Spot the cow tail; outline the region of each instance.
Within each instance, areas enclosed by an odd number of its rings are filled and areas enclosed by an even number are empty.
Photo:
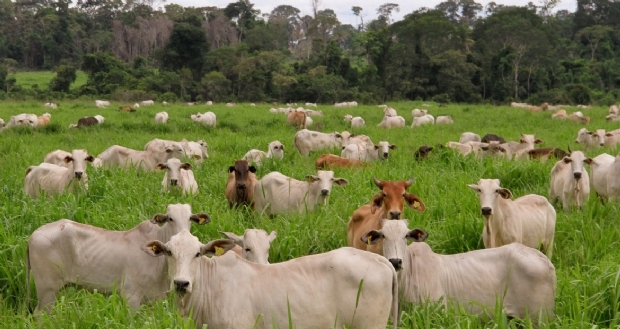
[[[305,112],[300,112],[303,113],[303,118],[302,129],[306,129],[307,115]]]
[[[27,256],[26,263],[26,301],[28,309],[32,312],[31,301],[31,294],[30,273],[31,267],[29,251],[29,246],[28,244],[26,251]]]
[[[399,296],[398,279],[397,274],[395,270],[391,265],[390,268],[392,271],[393,280],[392,285],[392,315],[393,329],[398,329],[400,311],[399,308]]]

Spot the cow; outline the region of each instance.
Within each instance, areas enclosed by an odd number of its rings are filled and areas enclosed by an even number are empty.
[[[365,122],[363,118],[358,116],[354,117],[350,115],[346,114],[348,115],[345,115],[344,120],[346,122],[350,122],[351,126],[351,128],[357,128],[365,126]]]
[[[128,106],[120,106],[118,109],[119,111],[134,112],[137,110],[131,106],[127,105]]]
[[[492,141],[497,141],[501,144],[505,143],[505,142],[504,138],[494,134],[486,134],[481,140],[481,142],[486,143],[488,143]]]
[[[461,136],[459,140],[459,143],[463,144],[467,142],[473,141],[474,142],[481,142],[481,139],[479,135],[471,132],[464,132]]]
[[[101,123],[96,117],[86,117],[79,119],[77,124],[70,124],[69,128],[78,128],[90,126],[97,125]]]
[[[484,225],[482,237],[485,248],[493,248],[516,242],[538,249],[539,247],[551,260],[556,220],[556,212],[554,208],[545,197],[533,194],[526,195],[511,201],[512,193],[509,189],[500,187],[500,179],[480,179],[477,185],[473,184],[467,185],[480,195],[481,213],[484,218]]]
[[[153,100],[146,100],[139,103],[143,106],[148,106],[153,105],[155,104]]]
[[[10,128],[16,126],[23,126],[36,127],[38,123],[38,118],[36,114],[29,114],[23,113],[15,116],[11,116],[11,117],[8,124],[7,123],[5,128]]]
[[[594,132],[590,132],[585,128],[581,128],[578,132],[577,138],[575,139],[575,143],[584,143],[584,150],[587,150],[589,148],[595,148],[599,146],[604,146],[604,129],[600,134],[601,136]]]
[[[199,113],[191,115],[190,116],[191,119],[196,122],[199,123],[209,126],[211,126],[215,127],[216,125],[216,115],[212,112],[208,111],[210,112],[206,112],[203,114]]]
[[[327,134],[316,131],[312,131],[307,129],[302,129],[297,132],[294,137],[294,145],[298,150],[300,154],[304,156],[308,156],[311,151],[318,151],[327,148],[339,148],[341,145],[340,134],[336,132]]]
[[[42,190],[48,194],[54,194],[66,191],[71,193],[77,191],[80,187],[87,188],[86,162],[93,162],[94,158],[83,149],[77,149],[72,151],[70,156],[66,156],[63,160],[67,163],[71,163],[73,165],[66,167],[43,162],[37,166],[30,166],[26,171],[24,187],[26,194],[33,198],[38,198]]]
[[[453,120],[452,120],[451,116],[438,116],[435,122],[435,124],[453,124]]]
[[[362,206],[353,212],[347,226],[347,234],[348,246],[382,255],[383,251],[382,243],[370,245],[361,241],[361,237],[367,232],[371,230],[378,230],[382,228],[382,219],[402,219],[402,214],[404,210],[404,204],[411,208],[421,212],[425,212],[425,206],[421,199],[416,195],[412,193],[408,193],[407,190],[414,182],[413,178],[407,181],[386,181],[378,180],[373,177],[373,182],[381,191],[372,198],[370,203]]]
[[[99,115],[95,115],[94,118],[100,123],[98,124],[103,124],[105,120],[105,118],[103,116]]]
[[[134,103],[133,107],[136,109],[138,109],[140,106],[140,104],[138,103]]]
[[[280,141],[276,140],[269,143],[267,152],[256,149],[253,149],[247,152],[242,159],[247,161],[252,162],[257,165],[260,165],[263,159],[267,158],[268,159],[275,158],[279,159],[283,159],[284,153],[284,147]]]
[[[203,140],[199,140],[196,142],[183,139],[180,143],[184,150],[186,155],[187,156],[194,159],[196,163],[201,163],[209,157],[208,152],[208,147],[207,143]]]
[[[191,164],[189,163],[181,163],[180,159],[172,158],[163,163],[157,164],[157,170],[166,170],[162,183],[163,189],[167,191],[177,188],[181,189],[183,195],[190,194],[194,195],[198,193],[198,185],[194,177]]]
[[[616,130],[605,133],[605,139],[604,145],[607,147],[615,147],[619,142],[620,144],[620,132],[618,129]]]
[[[316,175],[306,175],[305,182],[284,175],[277,171],[271,172],[259,180],[254,187],[254,193],[255,209],[261,212],[271,215],[295,212],[301,213],[305,210],[310,212],[314,210],[317,205],[326,203],[331,191],[333,184],[341,186],[349,184],[347,180],[343,178],[334,178],[334,171],[328,171],[318,170]]]
[[[405,127],[405,119],[401,116],[396,116],[390,117],[385,115],[381,122],[376,126],[386,128],[402,127]]]
[[[51,114],[49,113],[45,113],[41,116],[38,116],[37,119],[37,126],[45,126],[49,124],[51,119]]]
[[[525,150],[534,149],[536,144],[542,144],[543,141],[535,138],[535,134],[525,134],[521,133],[521,138],[518,142],[512,141],[505,144],[511,155],[515,154],[521,150]]]
[[[558,199],[562,202],[564,211],[568,213],[570,204],[576,204],[580,209],[584,206],[590,194],[590,179],[587,170],[584,169],[584,166],[587,162],[584,153],[580,151],[572,151],[569,155],[558,161],[551,170],[551,177],[549,193],[549,201],[553,203]]]
[[[414,109],[413,111],[412,109],[412,116],[413,118],[420,117],[424,116],[428,114],[428,110],[424,109],[422,110],[418,109]]]
[[[446,147],[458,150],[461,155],[466,156],[470,154],[470,153],[474,153],[474,155],[478,155],[482,147],[488,147],[489,143],[473,142],[467,142],[463,143],[453,142],[451,141],[446,143]]]
[[[564,109],[556,111],[554,114],[552,114],[551,118],[554,119],[567,119],[568,117],[567,113]]]
[[[307,114],[305,115],[310,116],[323,117],[324,115],[322,111],[309,110],[305,110],[301,109]]]
[[[383,108],[384,116],[385,117],[396,117],[397,115],[397,113],[395,109],[386,106],[386,107]]]
[[[620,121],[620,116],[619,116],[616,114],[610,114],[605,117],[607,122],[615,122]]]
[[[213,101],[208,101],[204,104],[207,106],[212,106],[213,105]]]
[[[367,166],[367,163],[359,160],[344,158],[336,155],[330,154],[323,154],[316,160],[315,164],[315,168],[318,170],[333,168],[339,167],[340,168],[362,167]]]
[[[317,104],[315,103],[305,103],[305,106],[312,107],[317,107]]]
[[[591,167],[591,181],[592,187],[596,193],[603,202],[613,197],[618,198],[620,197],[620,190],[613,180],[617,180],[620,172],[620,162],[618,158],[605,153],[603,153],[594,158],[590,158],[586,159],[586,163]]]
[[[588,125],[591,119],[591,118],[587,116],[582,116],[584,115],[580,113],[582,112],[577,112],[568,116],[568,119],[577,123],[584,124]]]
[[[562,159],[570,154],[565,151],[558,148],[537,148],[533,149],[527,149],[521,150],[516,153],[514,157],[516,159],[539,159],[543,162],[546,162],[549,158]]]
[[[276,238],[277,233],[274,229],[269,235],[266,231],[257,229],[245,229],[243,236],[240,237],[233,233],[229,232],[219,232],[222,234],[228,239],[232,240],[237,245],[232,250],[236,252],[241,257],[251,262],[259,264],[269,264],[268,260],[270,245]]]
[[[433,124],[435,123],[435,119],[432,115],[428,114],[425,115],[420,117],[414,117],[413,120],[411,127],[419,126],[427,124]]]
[[[305,112],[302,111],[300,112],[295,111],[288,114],[287,119],[288,123],[295,126],[299,129],[305,129],[306,127],[306,120],[307,116]]]
[[[57,104],[53,103],[48,103],[50,102],[44,104],[45,109],[46,108],[58,109],[57,108]]]
[[[65,159],[72,156],[72,153],[70,153],[66,151],[58,149],[47,154],[44,159],[44,163],[49,163],[68,168],[72,166],[73,166],[72,162],[67,162]]]
[[[419,147],[414,154],[414,156],[415,160],[419,161],[425,158],[427,158],[428,154],[433,150],[433,147],[426,145],[422,145],[424,146]]]
[[[169,117],[167,112],[163,111],[165,112],[158,112],[155,116],[155,122],[158,123],[167,123]]]
[[[362,236],[362,242],[371,245],[382,242],[384,255],[396,269],[398,274],[401,301],[419,304],[441,301],[446,308],[453,303],[464,308],[468,313],[482,315],[487,319],[495,315],[499,304],[507,316],[525,319],[529,317],[535,325],[553,318],[556,286],[556,277],[554,265],[541,252],[518,243],[513,243],[491,249],[477,250],[450,255],[436,254],[424,240],[428,237],[428,233],[420,229],[409,230],[407,220],[391,220],[383,219],[383,229],[369,231]],[[413,243],[407,245],[407,239],[412,239]]]
[[[4,128],[5,126],[5,122],[4,120],[0,118],[0,128]]]
[[[228,107],[233,107],[237,105],[234,103],[226,103],[225,105]]]
[[[483,152],[481,153],[485,156],[504,157],[508,160],[512,160],[512,153],[510,148],[505,143],[501,144],[497,141],[492,141],[488,143],[480,143],[480,148]],[[475,142],[471,142],[468,144],[472,144]]]
[[[105,108],[111,105],[109,101],[97,100],[95,100],[95,103],[96,107],[101,108]]]
[[[336,137],[340,138],[341,144],[343,147],[347,146],[351,144],[355,144],[364,147],[371,147],[375,145],[372,141],[368,136],[364,135],[360,135],[352,134],[347,131],[344,131],[339,134],[336,135]]]
[[[158,261],[145,255],[139,248],[150,240],[168,241],[174,235],[184,229],[189,229],[192,222],[201,225],[210,222],[210,215],[203,213],[192,214],[190,204],[169,204],[166,214],[157,214],[150,220],[144,221],[128,231],[113,231],[75,222],[67,219],[62,219],[42,226],[33,232],[28,241],[26,271],[28,300],[30,300],[30,280],[31,270],[37,290],[38,304],[34,313],[51,311],[55,303],[56,296],[61,289],[68,285],[75,285],[88,290],[108,294],[117,291],[127,301],[127,305],[134,311],[142,304],[154,301],[165,299],[170,283],[164,272],[166,268],[165,262]]]
[[[321,254],[311,255],[276,264],[255,264],[227,251],[236,246],[232,240],[222,239],[203,244],[186,229],[173,237],[166,243],[156,240],[143,245],[142,250],[152,256],[166,255],[167,273],[177,297],[177,308],[181,316],[191,316],[197,328],[206,327],[213,329],[236,328],[251,328],[262,329],[290,327],[293,322],[295,328],[303,329],[326,328],[385,328],[391,312],[394,329],[398,324],[398,281],[395,270],[384,257],[349,248],[342,248]],[[202,255],[217,256],[208,259]],[[243,295],[237,292],[252,292]]]
[[[313,119],[311,117],[307,116],[306,115],[305,126],[306,128],[312,126],[313,123]]]
[[[147,171],[157,170],[157,163],[164,163],[171,158],[182,158],[185,154],[183,149],[180,145],[174,144],[161,149],[150,149],[146,151],[140,151],[117,145],[113,145],[101,153],[96,157],[101,159],[102,166],[106,167],[119,166],[128,169],[130,165]]]
[[[613,114],[618,115],[619,113],[619,109],[617,105],[611,105],[609,109],[609,114]]]
[[[230,166],[228,170],[229,172],[225,191],[225,195],[229,203],[229,207],[232,208],[235,206],[247,205],[254,210],[254,197],[255,190],[254,188],[257,184],[257,178],[255,174],[256,170],[255,166],[250,166],[247,160],[235,160],[234,166]]]
[[[359,160],[364,161],[374,161],[388,159],[389,157],[389,150],[393,150],[397,148],[397,146],[386,141],[381,141],[374,145],[366,145],[362,146],[358,144],[350,144],[343,148],[341,153],[341,157],[349,159]]]

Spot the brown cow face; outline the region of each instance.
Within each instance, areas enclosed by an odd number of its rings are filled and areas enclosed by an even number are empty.
[[[257,169],[253,166],[249,166],[248,160],[235,160],[235,165],[229,167],[229,172],[235,174],[236,188],[239,189],[245,190],[249,172],[255,173]]]
[[[425,205],[419,197],[411,193],[407,193],[406,189],[413,184],[413,180],[392,182],[388,181],[381,181],[373,178],[374,183],[381,189],[381,192],[374,196],[371,203],[371,213],[374,214],[378,208],[382,208],[384,211],[384,216],[390,219],[402,219],[402,213],[404,209],[404,203],[406,202],[409,207],[421,212],[425,211]]]

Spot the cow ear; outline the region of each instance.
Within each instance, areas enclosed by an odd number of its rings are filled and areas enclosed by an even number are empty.
[[[168,166],[164,163],[158,163],[157,166],[157,170],[161,170],[168,169]]]
[[[510,199],[512,198],[512,194],[510,190],[505,188],[500,188],[498,191],[498,192],[502,197],[502,198],[506,199]]]
[[[487,151],[489,148],[489,146],[482,146],[480,147],[483,151]]]
[[[340,186],[347,185],[348,183],[348,181],[346,179],[342,178],[334,178],[333,181],[333,183],[338,185]]]
[[[210,222],[211,220],[211,216],[205,213],[198,213],[190,216],[190,220],[196,223],[197,224],[202,225]]]
[[[316,181],[319,180],[319,177],[314,175],[306,175],[305,178],[308,183],[311,183]]]
[[[587,158],[583,161],[587,164],[590,165],[594,162],[592,158]]]
[[[380,148],[378,145],[374,145],[374,149],[377,150]]]
[[[250,172],[255,173],[256,171],[256,167],[254,166],[250,166],[249,169]]]
[[[397,146],[392,144],[393,145],[389,145],[389,149],[392,149],[393,150],[397,148]]]
[[[68,164],[69,163],[73,161],[73,158],[71,156],[67,156],[64,158],[64,162]]]
[[[564,163],[571,163],[572,161],[573,160],[569,157],[564,157],[563,160]]]
[[[166,153],[172,153],[173,151],[173,149],[168,147],[166,147],[165,150]]]
[[[541,144],[544,142],[540,139],[536,139],[534,143],[537,144]]]
[[[469,187],[475,191],[479,193],[481,192],[481,191],[478,185],[472,184],[468,184],[468,188]]]
[[[275,230],[274,230],[269,234],[268,238],[270,243],[271,243],[275,240],[277,235],[277,231]]]
[[[235,171],[235,167],[234,166],[230,166],[228,169],[229,173],[231,173]]]
[[[409,193],[404,194],[404,198],[410,208],[414,209],[420,212],[424,212],[425,210],[425,206],[421,199],[417,196],[415,194]]]
[[[170,255],[170,252],[165,245],[162,242],[155,240],[150,242],[140,247],[143,251],[151,256],[155,256],[153,257],[164,255]]]
[[[85,160],[92,163],[95,159],[92,155],[89,155]]]
[[[383,197],[383,193],[378,193],[372,198],[371,203],[371,214],[374,214],[376,211],[378,207],[379,209],[382,205],[384,196]]]
[[[157,214],[149,221],[153,224],[158,224],[160,225],[167,222],[169,219],[169,217],[165,214]]]
[[[342,138],[341,134],[337,133],[336,132],[334,136],[337,138]]]
[[[361,236],[361,241],[369,245],[372,245],[376,243],[385,236],[379,231],[375,230],[372,230]]]
[[[605,136],[609,137],[613,137],[614,135],[611,133],[606,133]]]
[[[192,165],[189,163],[185,163],[181,165],[181,168],[185,170],[190,170],[192,169]]]
[[[244,247],[244,242],[243,238],[240,237],[233,233],[229,232],[219,232],[223,235],[228,239],[232,240],[235,244],[241,246],[239,247]]]
[[[226,239],[219,239],[210,242],[201,246],[200,251],[201,255],[214,256],[221,256],[227,251],[233,249],[235,245],[234,241]]]
[[[412,230],[407,233],[406,238],[411,239],[416,242],[423,242],[428,237],[428,233],[421,229],[417,229],[417,228]]]
[[[519,142],[520,143],[525,143],[525,140],[524,139],[520,139]]]

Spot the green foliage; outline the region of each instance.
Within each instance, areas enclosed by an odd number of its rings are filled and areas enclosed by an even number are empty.
[[[208,50],[209,46],[206,35],[199,22],[193,19],[190,21],[184,21],[175,23],[169,39],[166,44],[161,55],[161,67],[168,70],[177,71],[188,67],[191,71],[195,80],[197,80],[201,77],[204,63],[204,57]]]
[[[591,94],[589,89],[585,86],[581,84],[575,84],[567,87],[567,95],[570,100],[575,104],[589,104],[591,101]]]
[[[231,83],[221,72],[214,71],[207,74],[202,78],[201,83],[203,99],[205,101],[212,100],[210,101],[220,102],[228,99],[230,91]]]
[[[69,92],[70,86],[74,83],[77,78],[76,69],[73,65],[62,65],[56,68],[55,67],[56,76],[50,82],[50,90],[53,91],[65,92]]]

